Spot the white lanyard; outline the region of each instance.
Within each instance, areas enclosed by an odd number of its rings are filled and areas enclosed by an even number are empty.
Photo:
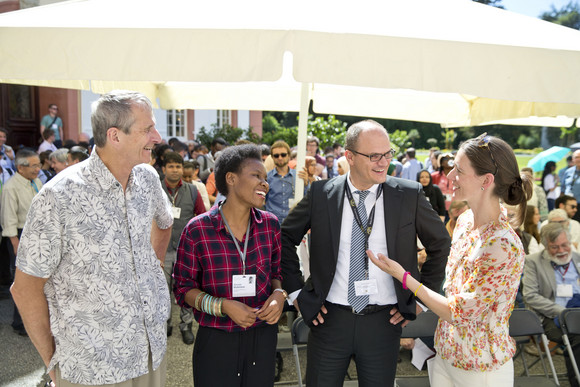
[[[224,202],[219,204],[219,210],[223,220],[234,242],[239,254],[242,261],[243,269],[243,275],[245,275],[245,271],[246,267],[245,263],[246,259],[247,249],[249,237],[250,223],[250,219],[248,220],[248,224],[246,232],[246,236],[244,246],[244,251],[242,252],[236,238],[233,233],[224,215],[222,210],[222,206]]]

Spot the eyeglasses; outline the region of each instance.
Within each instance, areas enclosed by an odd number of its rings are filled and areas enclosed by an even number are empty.
[[[569,204],[571,205],[567,205],[572,209],[575,209],[579,206],[575,205]]]
[[[58,107],[52,107],[49,109],[54,110],[58,110]]]
[[[379,162],[383,157],[387,160],[389,160],[393,158],[396,152],[392,149],[388,151],[383,154],[379,153],[373,153],[369,155],[368,155],[354,150],[348,149],[352,152],[359,155],[363,156],[368,157],[371,162]]]
[[[40,164],[33,164],[31,165],[22,165],[25,167],[34,168],[38,168],[38,169],[42,168],[42,165]]]
[[[278,154],[272,154],[273,159],[274,158],[278,158],[280,157],[284,158],[288,156],[288,153],[280,153]]]
[[[564,250],[570,248],[570,244],[569,242],[565,242],[565,243],[558,245],[554,245],[548,244],[548,249],[552,251],[556,251],[560,249],[561,248]]]
[[[481,134],[476,140],[478,140],[478,146],[481,148],[487,148],[489,152],[490,156],[495,168],[495,172],[493,173],[494,177],[497,174],[498,170],[498,166],[493,156],[493,154],[489,146],[489,143],[491,139],[491,137],[487,135],[486,131],[485,133]]]

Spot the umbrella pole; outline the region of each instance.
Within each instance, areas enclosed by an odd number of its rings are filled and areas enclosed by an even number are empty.
[[[311,83],[301,83],[301,99],[299,117],[298,135],[297,144],[297,161],[296,170],[297,172],[302,170],[305,164],[306,148],[308,112],[310,101],[310,93]],[[289,204],[291,208],[303,198],[304,186],[304,181],[296,176],[294,199],[294,203]]]

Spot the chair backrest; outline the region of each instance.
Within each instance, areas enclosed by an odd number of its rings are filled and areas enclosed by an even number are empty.
[[[292,325],[292,345],[306,344],[308,340],[308,336],[310,328],[307,326],[302,317],[297,317],[294,321]]]
[[[563,311],[560,316],[560,320],[563,332],[567,334],[573,334],[575,335],[580,334],[580,308],[568,308]]]
[[[401,338],[409,338],[430,337],[434,336],[435,331],[439,320],[439,318],[436,314],[429,310],[419,314],[416,320],[409,322],[402,330]]]
[[[509,322],[509,335],[513,337],[536,335],[543,334],[544,332],[540,319],[533,311],[521,308],[515,308],[512,312]]]

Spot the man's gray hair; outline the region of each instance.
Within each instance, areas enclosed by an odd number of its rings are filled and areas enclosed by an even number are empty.
[[[561,209],[555,209],[551,211],[550,211],[548,215],[548,220],[549,222],[557,218],[561,218],[565,220],[567,220],[569,219],[568,215],[565,210]]]
[[[51,153],[49,157],[49,160],[55,160],[61,162],[67,162],[67,158],[69,150],[66,148],[61,148]]]
[[[37,156],[39,155],[35,152],[31,150],[25,149],[21,149],[23,150],[18,151],[15,158],[15,165],[16,167],[21,166],[29,166],[29,163],[28,158],[30,157]]]
[[[566,234],[568,241],[572,241],[571,240],[570,234],[567,228],[565,228],[562,224],[553,222],[554,223],[549,223],[543,226],[540,233],[541,241],[542,245],[547,249],[548,243],[553,242],[564,232]]]
[[[114,127],[119,129],[124,133],[128,135],[135,119],[131,109],[135,106],[151,111],[152,107],[150,100],[144,95],[138,92],[122,90],[114,90],[102,96],[92,104],[92,110],[91,121],[94,139],[96,147],[104,147],[107,140],[107,132],[109,128]]]
[[[387,131],[382,125],[375,121],[370,119],[360,121],[353,124],[348,128],[347,133],[345,139],[345,149],[350,150],[355,150],[358,144],[358,140],[361,132],[365,129],[376,127],[385,130],[386,133]]]

